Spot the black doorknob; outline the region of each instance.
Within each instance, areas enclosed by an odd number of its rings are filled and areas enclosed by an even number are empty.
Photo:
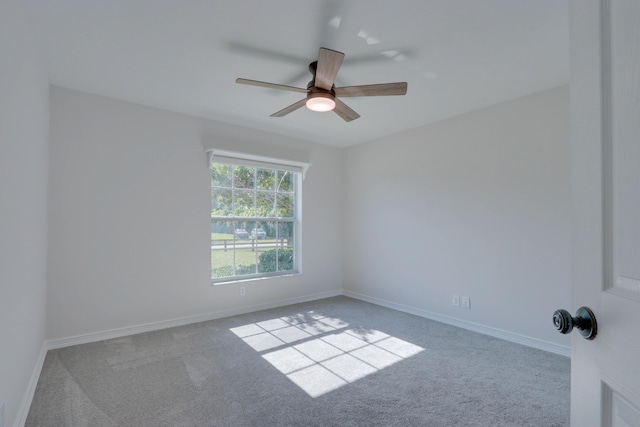
[[[575,326],[578,329],[581,335],[588,340],[593,340],[597,333],[597,323],[594,313],[588,307],[580,307],[576,312],[576,316],[574,317],[567,311],[562,309],[556,310],[553,315],[553,320],[555,328],[561,333],[566,334],[570,333]]]

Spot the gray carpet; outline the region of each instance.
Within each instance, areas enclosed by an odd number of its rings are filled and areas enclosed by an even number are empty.
[[[27,419],[26,426],[342,426],[569,426],[570,359],[345,297],[337,297],[292,306],[49,351]]]

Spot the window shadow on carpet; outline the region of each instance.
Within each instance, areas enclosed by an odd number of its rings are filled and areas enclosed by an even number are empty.
[[[281,373],[312,397],[318,397],[356,381],[424,351],[424,348],[377,330],[362,328],[350,328],[348,323],[338,318],[326,316],[311,310],[283,317],[275,318],[231,328],[230,331],[240,338]]]

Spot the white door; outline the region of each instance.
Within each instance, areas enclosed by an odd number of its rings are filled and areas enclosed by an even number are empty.
[[[571,99],[573,230],[572,253],[573,257],[572,314],[582,305],[592,309],[597,319],[598,331],[594,340],[588,341],[574,331],[572,335],[572,361],[571,426],[640,426],[640,0],[572,0],[570,13],[571,55]]]

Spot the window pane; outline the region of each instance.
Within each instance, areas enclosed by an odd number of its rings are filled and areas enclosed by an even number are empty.
[[[235,188],[244,188],[251,189],[255,188],[255,168],[246,166],[234,166],[234,184]]]
[[[278,267],[277,271],[293,271],[294,269],[293,252],[293,248],[278,248]]]
[[[212,188],[211,212],[213,216],[226,216],[231,215],[232,211],[232,191],[229,189],[222,189]]]
[[[278,193],[276,197],[277,205],[277,216],[280,217],[287,218],[294,217],[294,194],[282,194]]]
[[[216,281],[263,274],[294,271],[294,231],[297,223],[295,219],[296,183],[296,173],[271,169],[242,166],[233,166],[213,163],[211,169],[212,186],[211,193],[212,218],[211,227],[211,277]],[[287,220],[263,221],[259,219],[275,217],[287,218]]]
[[[214,163],[211,168],[211,173],[212,187],[224,187],[231,188],[232,166],[230,165],[222,164],[218,164]]]
[[[254,241],[257,250],[258,262],[257,268],[259,273],[271,272],[276,271],[274,262],[276,256],[269,253],[273,250],[274,240],[273,236],[276,234],[276,223],[264,221],[256,222],[256,231],[251,233],[257,237]]]
[[[253,225],[250,232],[250,238],[253,240],[263,240],[267,239],[267,232],[268,226],[266,229],[265,226],[268,223],[258,222],[254,224]]]
[[[234,253],[233,248],[234,240],[234,223],[230,221],[219,221],[213,220],[211,224],[211,279],[232,276],[234,271]]]
[[[234,212],[235,216],[255,216],[255,210],[254,199],[255,191],[238,190],[240,191],[234,191]]]
[[[294,235],[294,222],[279,222],[277,225],[277,238],[281,240],[285,238],[284,243],[288,245],[292,245],[294,243],[292,242]],[[288,244],[287,241],[292,241]]]
[[[211,239],[226,239],[233,240],[233,233],[234,225],[232,221],[216,220],[211,220],[211,234],[212,232]]]
[[[272,170],[264,169],[257,169],[257,181],[256,185],[257,189],[262,190],[274,190],[275,186],[275,181],[276,171]]]
[[[294,173],[287,171],[277,171],[277,178],[278,186],[276,190],[279,192],[292,192],[294,188]]]
[[[235,255],[235,275],[243,275],[256,273],[256,254],[254,246],[251,240],[248,230],[254,228],[255,223],[251,222],[237,221],[236,226]]]
[[[275,192],[270,192],[258,191],[256,194],[256,217],[275,217]]]
[[[294,270],[294,226],[293,222],[280,222],[278,225],[278,267],[277,271],[290,271]]]
[[[236,240],[245,240],[249,239],[249,232],[248,234],[246,223],[242,222],[236,222],[235,224],[234,222],[233,238]]]
[[[252,248],[251,241],[246,242],[248,243],[243,243],[241,246],[236,248],[236,265],[235,274],[240,275],[253,274],[257,272],[256,267],[256,252]]]
[[[270,221],[268,222],[262,222],[258,223],[260,228],[265,231],[265,238],[256,241],[259,252],[259,258],[258,269],[259,273],[276,272],[276,251],[275,247],[276,241],[275,236],[277,232],[277,222]]]
[[[261,240],[265,240],[265,244],[267,243],[272,244],[274,239],[277,232],[277,223],[272,221],[261,221],[257,223],[259,228],[264,231],[264,236]]]

